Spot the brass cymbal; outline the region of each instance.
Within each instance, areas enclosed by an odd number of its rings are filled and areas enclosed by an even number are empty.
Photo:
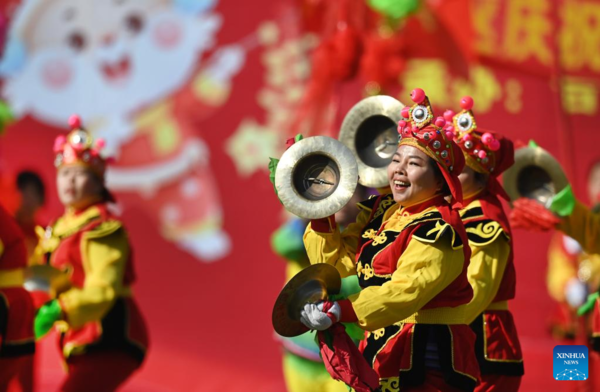
[[[393,97],[382,95],[365,98],[352,107],[343,121],[338,139],[348,147],[355,156],[358,164],[359,178],[359,184],[368,187],[380,188],[389,184],[387,173],[387,168],[398,146],[397,122],[401,120],[401,111],[405,105]]]
[[[306,304],[311,303],[315,303],[328,298],[328,295],[339,293],[341,288],[341,277],[336,268],[328,264],[316,264],[308,267],[296,274],[285,286],[280,293],[273,308],[272,317],[272,323],[275,330],[279,335],[286,337],[291,337],[300,335],[308,331],[308,328],[300,322],[300,313]]]
[[[521,197],[524,197],[537,200],[542,204],[546,205],[549,199],[566,187],[569,183],[560,163],[548,152],[540,147],[524,147],[515,151],[515,163],[507,171],[503,173],[503,181],[504,187],[507,193],[513,201]]]
[[[278,164],[275,178],[275,182],[279,198],[286,209],[297,216],[308,219],[315,219],[327,217],[335,213],[344,207],[351,198],[358,183],[358,170],[356,161],[348,148],[333,138],[322,136],[304,138],[290,147],[282,156]]]
[[[67,290],[71,287],[71,283],[67,273],[49,265],[43,264],[45,265],[35,265],[28,267],[25,271],[25,277],[24,288],[29,291],[42,291],[48,293],[53,297]]]

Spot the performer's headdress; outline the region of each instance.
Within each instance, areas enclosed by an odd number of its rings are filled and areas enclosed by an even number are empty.
[[[69,124],[71,131],[66,135],[61,135],[56,138],[54,143],[55,161],[55,166],[58,168],[68,165],[81,165],[89,168],[103,180],[106,169],[106,165],[111,160],[103,158],[100,153],[105,144],[104,139],[97,139],[95,142],[89,132],[82,127],[80,118],[76,115],[72,115],[69,119]]]
[[[455,202],[462,203],[462,190],[458,176],[462,172],[465,162],[462,152],[453,140],[454,133],[443,129],[447,122],[441,117],[434,119],[433,111],[428,98],[422,89],[414,89],[411,94],[411,99],[416,103],[411,107],[405,107],[401,112],[404,120],[398,121],[399,145],[410,145],[417,148],[433,159],[440,169],[449,188]]]
[[[512,141],[500,135],[493,132],[478,128],[472,109],[474,103],[472,97],[466,96],[461,99],[460,105],[463,110],[456,114],[449,110],[444,113],[444,117],[449,123],[446,130],[454,132],[457,144],[463,151],[465,157],[466,165],[477,172],[489,175],[488,190],[495,194],[499,195],[508,200],[508,196],[497,180],[496,178],[514,163],[514,149]]]

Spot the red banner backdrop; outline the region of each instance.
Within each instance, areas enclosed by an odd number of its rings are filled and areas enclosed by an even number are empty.
[[[57,134],[65,131],[68,115],[77,111],[92,132],[107,139],[107,146],[117,159],[107,181],[116,192],[134,245],[139,280],[134,290],[150,326],[152,344],[146,365],[125,389],[131,391],[224,391],[239,388],[256,391],[283,390],[279,350],[270,323],[270,309],[283,282],[284,264],[271,253],[268,236],[286,218],[268,180],[267,157],[280,155],[284,140],[299,129],[306,134],[336,134],[344,113],[366,93],[385,92],[407,102],[411,88],[425,89],[439,115],[446,109],[457,110],[462,95],[472,95],[478,124],[524,142],[532,138],[561,159],[577,193],[587,202],[587,171],[598,158],[600,135],[593,125],[599,121],[598,84],[600,77],[600,3],[576,0],[424,1],[415,15],[393,24],[371,12],[363,1],[256,1],[252,2],[167,0],[96,2],[22,0],[5,3],[2,13],[10,22],[0,70],[3,96],[17,117],[0,141],[0,164],[5,180],[24,168],[37,170],[47,183],[50,195],[44,216],[54,217],[62,212],[55,195],[52,144]],[[526,368],[523,390],[557,387],[550,376],[554,343],[544,331],[551,304],[545,292],[545,270],[548,235],[515,232],[518,293],[513,308],[525,352]],[[38,368],[40,386],[56,385],[62,374],[51,336],[42,345]],[[333,59],[343,60],[345,68],[323,69]],[[339,33],[340,19],[353,30]]]

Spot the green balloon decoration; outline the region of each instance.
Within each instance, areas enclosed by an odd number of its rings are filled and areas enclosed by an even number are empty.
[[[367,0],[370,7],[384,15],[394,19],[400,19],[405,17],[411,13],[417,10],[419,6],[419,0]]]

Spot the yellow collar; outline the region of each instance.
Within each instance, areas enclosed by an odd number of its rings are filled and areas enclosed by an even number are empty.
[[[83,211],[78,213],[71,209],[68,209],[63,216],[59,218],[52,228],[52,232],[53,236],[66,236],[77,231],[94,219],[100,216],[101,212],[97,204],[96,204],[89,207]]]
[[[467,195],[463,195],[463,201],[466,205],[467,204],[472,201],[476,198],[481,195],[486,188],[484,187],[472,193]]]

